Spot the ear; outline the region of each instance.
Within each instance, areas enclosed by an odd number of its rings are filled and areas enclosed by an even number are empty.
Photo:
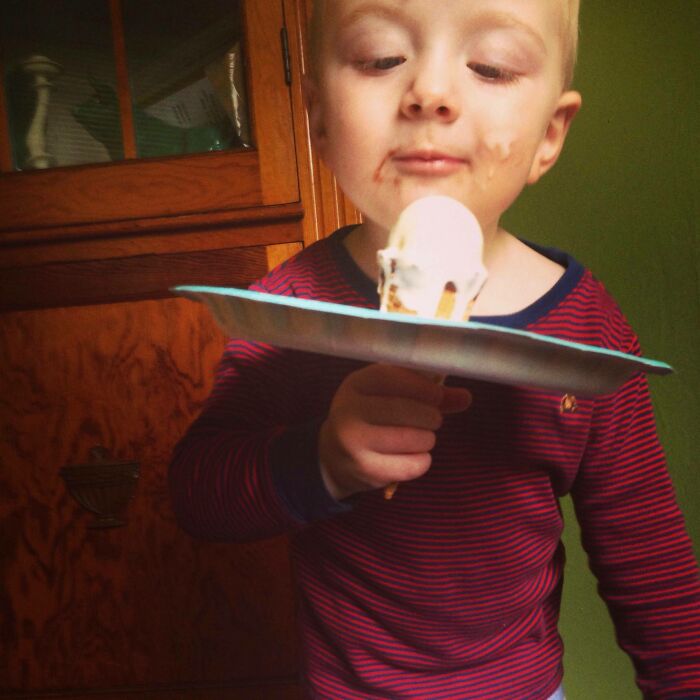
[[[311,142],[314,148],[323,159],[326,139],[326,132],[323,111],[320,98],[320,90],[316,79],[306,74],[302,77],[302,88],[304,101],[308,116]]]
[[[566,91],[560,96],[551,119],[533,160],[527,182],[532,185],[554,166],[561,152],[572,121],[581,107],[582,99],[580,93],[573,91]]]

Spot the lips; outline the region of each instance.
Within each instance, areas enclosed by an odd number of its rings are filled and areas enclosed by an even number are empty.
[[[464,159],[450,155],[446,153],[434,150],[416,150],[395,153],[392,157],[392,161],[399,172],[410,175],[433,176],[444,176],[452,174],[461,169],[467,163]]]

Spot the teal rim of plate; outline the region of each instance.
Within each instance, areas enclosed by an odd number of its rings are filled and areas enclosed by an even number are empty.
[[[369,320],[387,320],[412,326],[417,325],[491,331],[501,334],[524,338],[572,349],[629,360],[665,372],[674,372],[673,367],[665,362],[591,345],[569,341],[551,336],[474,321],[456,321],[392,313],[369,308],[353,306],[302,298],[271,294],[236,288],[195,285],[181,285],[170,288],[172,292],[179,295],[198,294],[205,294],[236,298],[257,302],[270,303],[275,305],[304,310],[335,314]]]

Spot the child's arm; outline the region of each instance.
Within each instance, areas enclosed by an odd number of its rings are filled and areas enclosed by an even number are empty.
[[[214,388],[203,411],[176,448],[169,475],[173,505],[181,526],[193,535],[208,539],[247,540],[273,536],[346,511],[352,507],[338,500],[356,492],[382,486],[393,481],[415,477],[430,466],[428,451],[434,442],[434,433],[441,421],[441,412],[460,410],[468,405],[469,393],[461,389],[441,387],[416,372],[383,366],[362,367],[355,362],[278,349],[256,343],[230,342],[218,370]],[[324,448],[319,456],[319,438]]]
[[[681,698],[700,697],[700,576],[667,470],[663,453],[656,436],[652,406],[645,379],[638,377],[630,381],[617,395],[599,400],[594,415],[589,445],[572,493],[585,547],[590,557],[590,564],[600,583],[600,591],[609,608],[617,629],[619,644],[632,656],[637,672],[637,681],[646,698]]]
[[[180,525],[192,535],[203,539],[247,540],[276,535],[294,526],[296,521],[281,504],[277,496],[270,466],[275,447],[284,435],[284,406],[291,368],[284,369],[289,362],[285,353],[261,344],[230,341],[217,370],[213,389],[201,413],[175,448],[169,471],[169,483],[174,510]],[[306,441],[300,436],[296,449],[301,452]],[[273,393],[276,389],[279,399],[274,402]],[[290,461],[297,456],[289,454]]]

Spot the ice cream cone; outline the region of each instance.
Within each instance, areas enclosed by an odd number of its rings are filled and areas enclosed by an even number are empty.
[[[475,300],[486,278],[486,271],[482,262],[483,237],[477,220],[469,210],[456,200],[442,196],[430,196],[415,201],[404,210],[390,233],[387,248],[379,251],[380,277],[378,289],[382,311],[449,320],[468,321]],[[389,501],[397,490],[398,482],[385,486],[384,497]],[[437,383],[444,381],[445,376],[431,375]]]

